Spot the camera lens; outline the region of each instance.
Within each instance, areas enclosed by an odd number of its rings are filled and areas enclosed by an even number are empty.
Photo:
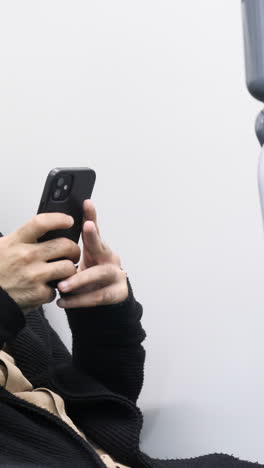
[[[54,194],[54,199],[58,199],[60,196],[61,190],[59,189],[55,191]]]
[[[61,177],[57,180],[57,186],[60,187],[64,184],[64,179],[65,178]]]

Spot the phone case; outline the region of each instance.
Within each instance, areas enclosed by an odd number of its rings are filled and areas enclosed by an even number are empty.
[[[51,170],[47,177],[38,209],[37,214],[52,212],[61,212],[70,215],[74,218],[74,225],[68,229],[59,229],[50,231],[46,233],[37,240],[37,242],[42,242],[60,237],[66,237],[72,240],[78,244],[82,230],[83,218],[83,200],[91,198],[96,178],[96,174],[94,170],[88,167],[65,167],[61,168],[55,168]],[[65,200],[58,200],[54,199],[55,190],[61,190],[58,184],[59,179],[63,177],[68,179],[68,183],[71,184],[69,193]],[[58,279],[47,283],[50,287],[56,288],[58,283],[62,280]],[[48,261],[50,262],[62,260],[66,258],[59,258]]]

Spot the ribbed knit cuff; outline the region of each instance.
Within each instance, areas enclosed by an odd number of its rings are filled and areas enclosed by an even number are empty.
[[[18,333],[25,325],[26,323],[24,315],[22,311],[18,305],[5,290],[0,287],[0,348],[2,349],[4,342],[14,338]]]
[[[121,343],[128,344],[141,338],[138,334],[141,330],[140,320],[143,313],[143,309],[140,303],[136,302],[129,279],[127,278],[128,289],[129,293],[128,298],[124,301],[120,303],[83,308],[65,309],[71,331],[74,339],[85,341],[95,342],[98,344],[103,343],[104,345],[108,343]]]

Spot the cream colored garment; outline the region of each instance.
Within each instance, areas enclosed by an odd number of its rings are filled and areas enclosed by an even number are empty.
[[[70,426],[92,446],[106,466],[108,468],[131,468],[115,461],[102,449],[92,441],[87,439],[85,435],[73,422],[66,414],[65,409],[64,400],[57,394],[47,388],[41,387],[34,389],[32,385],[26,377],[22,373],[16,365],[13,357],[8,352],[6,345],[0,351],[0,385],[4,387],[5,389],[19,398],[21,398],[54,414]]]

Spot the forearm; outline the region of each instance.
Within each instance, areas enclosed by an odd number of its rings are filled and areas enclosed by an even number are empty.
[[[125,396],[136,403],[143,384],[143,380],[145,356],[145,350],[141,344],[145,338],[146,334],[140,322],[143,312],[142,305],[135,300],[129,280],[127,278],[128,283],[129,295],[125,301],[119,304],[76,309],[65,309],[72,333],[72,353],[73,365],[88,374],[93,376],[111,390]]]
[[[1,351],[6,341],[7,343],[9,339],[14,339],[19,332],[25,325],[25,318],[20,308],[17,304],[8,294],[5,290],[0,287],[0,349]]]

